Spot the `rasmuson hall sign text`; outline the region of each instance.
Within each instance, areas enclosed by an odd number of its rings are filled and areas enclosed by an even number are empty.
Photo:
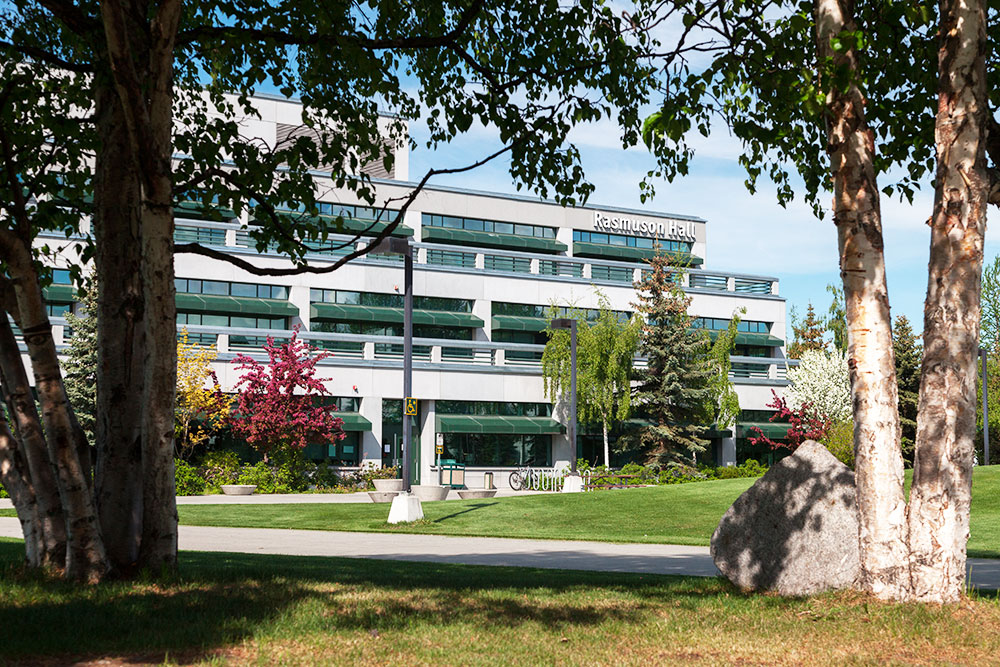
[[[666,222],[659,222],[640,220],[624,217],[614,217],[595,211],[594,218],[594,230],[610,233],[637,234],[658,238],[691,241],[696,241],[694,221],[673,220]]]

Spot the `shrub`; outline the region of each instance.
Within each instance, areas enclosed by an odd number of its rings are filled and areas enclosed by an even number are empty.
[[[179,459],[175,459],[175,482],[177,495],[199,495],[204,493],[206,489],[206,484],[204,479],[198,474],[198,470],[185,461]]]
[[[1,483],[0,485],[0,498],[7,498],[9,497],[8,493]]]
[[[336,470],[325,461],[316,467],[312,475],[312,482],[317,488],[328,489],[333,489],[342,485],[344,481],[338,474]]]
[[[243,466],[240,470],[236,483],[243,485],[256,485],[258,493],[268,494],[275,493],[277,489],[277,485],[272,471],[268,465],[263,462],[259,462],[255,464]]]
[[[853,422],[849,420],[835,422],[829,430],[826,437],[822,442],[835,457],[850,468],[854,470]]]
[[[238,457],[234,452],[226,451],[215,451],[205,454],[201,464],[201,473],[208,487],[215,492],[219,492],[222,484],[235,484],[240,471],[240,462]]]
[[[359,481],[365,489],[373,489],[374,485],[370,482],[375,479],[397,479],[400,475],[400,468],[393,466],[388,467],[373,465],[366,465],[361,468],[358,474]]]

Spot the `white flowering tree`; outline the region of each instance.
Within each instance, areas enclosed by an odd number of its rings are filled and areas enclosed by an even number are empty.
[[[803,353],[798,368],[790,370],[788,375],[791,385],[788,392],[790,404],[797,407],[807,403],[811,405],[811,413],[815,416],[825,416],[835,421],[844,422],[850,420],[852,413],[849,372],[845,353],[837,351],[830,353],[822,351],[811,350]]]

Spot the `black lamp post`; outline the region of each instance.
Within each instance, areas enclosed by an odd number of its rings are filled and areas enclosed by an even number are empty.
[[[413,307],[413,263],[412,248],[408,238],[388,237],[379,242],[370,252],[374,254],[395,254],[402,255],[404,259],[404,323],[403,328],[404,346],[403,389],[403,468],[401,476],[403,483],[403,494],[409,494],[411,489],[412,445],[412,426],[410,417],[407,413],[406,399],[411,397],[412,389],[412,329]]]

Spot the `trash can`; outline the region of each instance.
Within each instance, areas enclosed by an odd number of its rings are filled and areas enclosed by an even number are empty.
[[[483,489],[494,489],[494,472],[484,472]]]
[[[461,489],[465,488],[465,465],[456,463],[455,459],[440,459],[439,464],[440,485],[447,486],[457,489]]]

